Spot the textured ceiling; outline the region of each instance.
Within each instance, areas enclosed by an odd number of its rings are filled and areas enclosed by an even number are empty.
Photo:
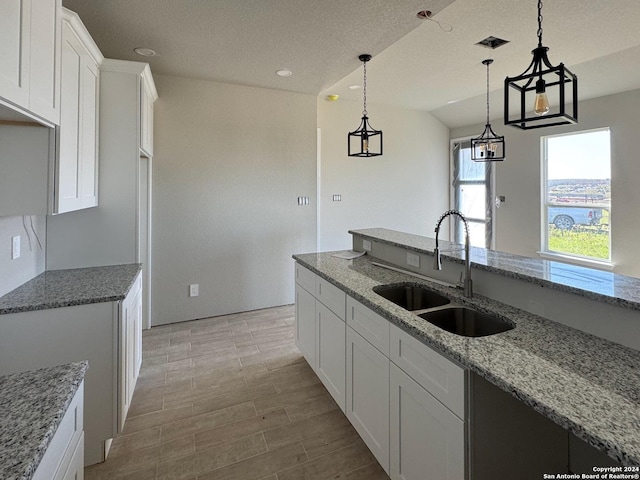
[[[150,62],[153,73],[173,75],[322,95],[339,94],[342,99],[362,100],[362,90],[348,90],[349,85],[362,83],[362,70],[357,55],[370,52],[374,57],[369,64],[368,98],[371,104],[380,103],[429,111],[451,128],[483,121],[485,113],[486,70],[481,61],[485,58],[495,58],[491,70],[491,111],[499,117],[502,111],[501,91],[504,77],[524,72],[531,58],[530,52],[536,45],[536,0],[315,0],[62,0],[65,6],[78,13],[103,52],[108,57]],[[543,43],[550,48],[549,56],[553,64],[563,62],[579,76],[580,100],[640,87],[640,37],[637,26],[640,22],[640,0],[558,0],[544,3]],[[495,51],[473,45],[491,34],[511,41]],[[444,32],[436,23],[417,19],[414,13],[423,9],[433,10],[435,19],[453,26],[452,32]],[[160,55],[146,60],[132,52],[134,47],[149,47]],[[294,71],[291,77],[281,78],[274,74],[281,67]]]
[[[63,5],[79,14],[83,22],[106,57],[149,62],[154,73],[172,75],[307,93],[315,95],[360,66],[358,55],[364,53],[375,55],[421,24],[414,14],[424,7],[421,0],[274,0],[65,0]],[[160,56],[147,59],[132,52],[135,47],[146,47],[155,50]],[[454,0],[431,0],[429,8],[436,13]],[[294,71],[291,77],[284,78],[274,75],[280,67]]]

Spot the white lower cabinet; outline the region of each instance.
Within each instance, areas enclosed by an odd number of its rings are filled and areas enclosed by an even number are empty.
[[[296,283],[296,301],[295,305],[296,327],[296,345],[303,355],[311,367],[315,370],[316,355],[315,351],[316,345],[315,310],[315,297],[301,286]]]
[[[348,327],[346,337],[347,342],[346,405],[346,415],[385,471],[389,474],[389,359],[350,327]]]
[[[391,323],[385,318],[309,270],[296,263],[296,343],[307,360],[380,464],[393,480],[465,480],[468,475],[466,447],[467,427],[465,396],[467,385],[467,373],[465,369]]]
[[[465,429],[464,422],[450,411],[404,372],[391,362],[390,371],[390,476],[392,480],[463,480],[465,476],[465,451],[464,447]]]
[[[316,367],[315,372],[341,409],[345,410],[346,389],[345,378],[345,347],[346,329],[345,322],[320,302],[316,302]]]
[[[141,293],[141,277],[139,273],[129,292],[124,300],[31,311],[3,315],[0,324],[0,375],[13,373],[66,363],[88,360],[89,366],[84,380],[86,404],[84,422],[85,439],[84,452],[84,461],[88,466],[106,460],[105,442],[121,432],[138,374],[141,355],[141,324],[139,317]]]
[[[82,382],[73,398],[57,428],[33,476],[33,480],[82,480],[84,468],[84,443],[83,420],[84,392],[84,382]]]
[[[346,388],[345,381],[345,309],[346,295],[341,290],[302,266],[296,264],[295,268],[296,280],[296,345],[314,371],[343,412],[345,411]]]
[[[138,275],[128,295],[122,302],[120,308],[120,323],[119,327],[120,335],[119,341],[120,357],[119,363],[120,369],[120,377],[118,424],[119,431],[122,431],[135,388],[141,365],[142,347],[142,329],[141,316],[142,300],[141,275]]]

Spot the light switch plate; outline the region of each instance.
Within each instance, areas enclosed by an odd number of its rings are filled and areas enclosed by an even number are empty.
[[[406,260],[408,265],[418,268],[420,267],[420,256],[417,254],[412,254],[414,253],[407,252],[407,256]]]
[[[199,284],[190,284],[189,287],[189,297],[197,297],[199,294]]]
[[[12,237],[12,259],[14,260],[20,257],[21,253],[21,237],[18,235]]]

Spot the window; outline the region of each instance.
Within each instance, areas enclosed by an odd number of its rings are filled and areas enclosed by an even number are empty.
[[[577,259],[605,262],[609,262],[611,258],[610,235],[611,187],[610,132],[608,128],[577,133],[542,137],[543,171],[542,197],[543,201],[542,216],[542,248],[543,252],[568,256]]]
[[[461,211],[468,221],[470,230],[470,239],[473,246],[492,248],[492,201],[491,172],[492,166],[491,162],[475,162],[471,160],[471,143],[469,138],[464,140],[453,140],[451,144],[452,158],[452,202],[453,208]],[[464,228],[461,221],[458,217],[452,216],[454,222],[453,237],[457,243],[464,243]]]

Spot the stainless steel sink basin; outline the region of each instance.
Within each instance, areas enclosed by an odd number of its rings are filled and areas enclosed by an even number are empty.
[[[451,307],[425,312],[417,315],[425,320],[447,331],[458,335],[470,337],[479,337],[496,334],[510,330],[515,327],[511,324],[498,318],[464,307]]]
[[[410,311],[423,310],[446,305],[450,303],[449,299],[435,292],[424,287],[408,284],[400,284],[396,285],[374,287],[374,292],[388,300],[405,309]]]

